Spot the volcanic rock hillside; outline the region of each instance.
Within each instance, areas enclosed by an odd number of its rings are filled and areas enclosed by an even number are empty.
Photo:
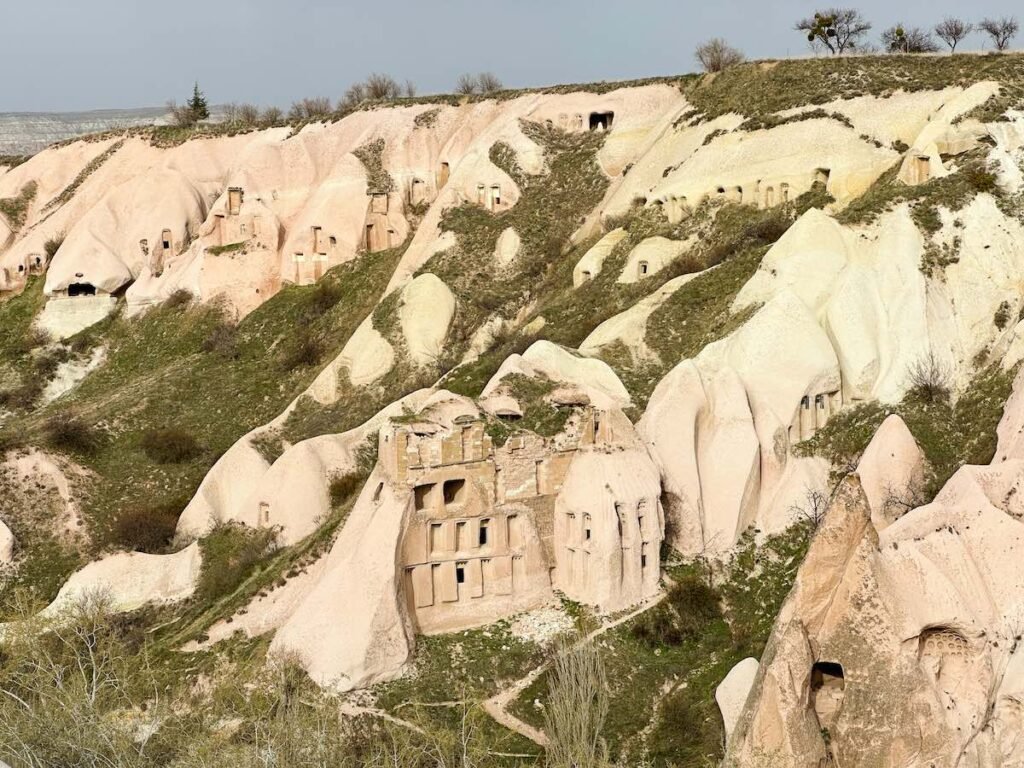
[[[148,128],[102,133],[53,146],[0,174],[0,638],[0,757],[15,766],[79,764],[86,751],[117,765],[250,765],[272,753],[280,765],[512,765],[558,763],[568,737],[559,712],[586,712],[599,731],[598,760],[662,766],[1000,766],[1020,763],[1023,589],[1016,565],[1022,550],[1019,362],[1024,358],[1024,59],[1005,55],[754,62],[713,75],[369,104],[331,120],[261,130]],[[105,683],[61,684],[84,639]],[[569,675],[590,675],[591,693],[567,704]]]

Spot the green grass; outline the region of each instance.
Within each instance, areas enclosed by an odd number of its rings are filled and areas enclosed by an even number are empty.
[[[4,216],[11,230],[17,231],[24,225],[29,206],[37,194],[38,186],[35,181],[30,181],[24,185],[16,196],[8,198],[0,198],[0,215]]]
[[[988,193],[1001,200],[1003,196],[996,182],[996,175],[985,166],[984,152],[976,150],[957,159],[958,171],[947,176],[933,179],[918,185],[906,185],[898,180],[899,162],[888,170],[864,193],[836,215],[837,222],[848,225],[872,223],[883,213],[904,202],[911,202],[911,214],[919,229],[927,235],[934,234],[942,227],[937,208],[942,207],[955,212],[964,207],[980,193]]]
[[[231,253],[244,250],[247,244],[247,241],[243,241],[217,246],[211,246],[205,249],[209,255],[218,256],[227,253]]]
[[[1007,109],[1024,105],[1024,69],[1019,55],[986,55],[928,56],[880,55],[857,57],[828,57],[745,63],[716,74],[691,81],[684,91],[687,98],[706,120],[733,112],[752,118],[765,118],[779,111],[867,95],[884,96],[900,91],[938,90],[953,86],[968,86],[988,79],[1003,83],[1003,92],[977,110],[975,116],[983,120],[995,119]]]
[[[702,614],[701,619],[679,613],[663,603],[601,636],[598,642],[610,685],[611,705],[603,733],[614,758],[628,756],[630,765],[646,760],[654,766],[714,766],[721,757],[723,726],[714,699],[714,690],[734,665],[747,656],[761,657],[775,618],[793,582],[810,540],[806,526],[797,525],[756,545],[751,531],[741,539],[733,558],[716,580],[720,611]],[[543,727],[543,712],[532,703],[546,700],[548,681],[545,673],[512,704],[516,715],[537,727]],[[637,627],[651,621],[653,612],[662,612],[668,621],[677,623],[682,640],[669,643],[652,642]],[[669,574],[679,583],[707,576],[693,565],[670,567]]]
[[[189,498],[216,459],[243,434],[273,418],[314,379],[316,366],[284,370],[279,362],[287,359],[297,328],[304,328],[319,344],[324,358],[333,357],[376,303],[403,250],[397,249],[364,256],[330,271],[320,282],[337,285],[340,300],[325,310],[318,300],[318,288],[288,286],[243,320],[235,332],[236,355],[232,358],[204,348],[207,340],[225,323],[217,310],[208,307],[178,308],[157,307],[138,319],[113,318],[105,327],[92,328],[80,341],[84,349],[101,340],[109,347],[106,362],[63,399],[31,414],[13,419],[0,427],[0,436],[19,435],[32,444],[44,441],[46,420],[75,416],[98,428],[103,438],[96,453],[76,458],[94,474],[81,482],[82,508],[97,550],[109,539],[111,524],[121,510],[170,499]],[[198,456],[177,464],[159,464],[148,458],[139,445],[145,431],[173,425],[193,435],[203,450]],[[34,288],[0,307],[23,325],[36,306]],[[368,402],[374,410],[388,401]],[[0,344],[10,343],[6,334]]]
[[[929,463],[929,471],[926,487],[922,489],[925,500],[930,500],[958,468],[965,464],[988,464],[994,456],[997,442],[996,427],[1002,416],[1005,403],[1012,390],[1014,371],[1003,371],[997,364],[979,373],[956,402],[926,402],[911,393],[898,404],[890,406],[872,402],[845,409],[834,417],[809,440],[796,446],[799,453],[827,457],[839,473],[851,472],[882,421],[891,413],[897,413],[903,418]]]

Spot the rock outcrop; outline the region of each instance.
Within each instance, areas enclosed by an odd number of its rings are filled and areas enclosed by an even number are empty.
[[[1020,452],[1019,433],[1024,427],[1024,389],[1020,375],[999,427],[999,444],[991,466],[962,466],[931,503],[911,510],[879,532],[872,522],[873,509],[856,476],[847,479],[838,493],[798,575],[796,585],[779,616],[754,689],[729,748],[727,766],[770,766],[829,759],[840,765],[968,765],[983,768],[1015,764],[1024,758],[1020,745],[1021,617],[1024,613],[1024,583],[1014,575],[1024,532],[1016,490],[1024,477],[1024,454]],[[898,453],[904,441],[897,426],[887,428],[875,451]]]

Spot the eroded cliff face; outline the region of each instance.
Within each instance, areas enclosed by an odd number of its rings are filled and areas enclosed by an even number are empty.
[[[201,541],[172,555],[113,553],[68,579],[49,612],[99,587],[123,610],[195,595],[211,535],[229,525],[270,535],[289,552],[325,537],[309,570],[289,574],[279,593],[250,595],[252,615],[237,624],[248,637],[275,633],[271,653],[297,658],[319,685],[346,691],[403,675],[420,636],[462,630],[550,604],[557,591],[601,614],[641,608],[660,593],[663,541],[687,559],[726,562],[745,535],[759,541],[810,520],[822,524],[776,625],[728,748],[731,765],[996,765],[1016,758],[1018,484],[1020,393],[1011,398],[993,446],[977,432],[1024,353],[1024,232],[1021,228],[1024,116],[1004,93],[1016,84],[1012,65],[896,92],[866,58],[863,85],[826,104],[770,91],[778,66],[743,70],[766,98],[741,115],[731,77],[365,109],[334,121],[159,145],[158,136],[106,135],[49,149],[0,176],[0,286],[20,333],[38,327],[52,337],[4,350],[5,419],[35,442],[53,441],[27,385],[51,352],[77,371],[46,413],[101,423],[104,441],[64,448],[82,461],[83,538],[111,547],[109,515],[161,487],[185,492],[176,525],[177,542]],[[175,420],[192,425],[221,417],[245,409],[186,472],[140,456],[140,437]],[[722,690],[732,723],[752,669],[750,663]],[[229,636],[227,617],[218,615],[193,642],[197,648]],[[114,509],[95,508],[101,482],[118,489]],[[1,526],[0,560],[20,557]],[[338,487],[349,487],[351,509],[339,516]]]
[[[991,465],[962,467],[944,486],[933,502],[907,512],[889,526],[872,523],[872,506],[855,475],[846,480],[834,498],[777,624],[729,753],[726,765],[791,765],[803,759],[867,765],[1005,766],[1020,762],[1020,617],[1024,603],[1024,587],[1016,568],[1024,533],[1016,491],[1022,479],[1019,436],[1022,426],[1022,379],[1019,374],[999,428],[999,442]],[[875,474],[890,457],[879,454],[899,452],[898,437],[892,429],[878,432],[857,472],[863,475]]]

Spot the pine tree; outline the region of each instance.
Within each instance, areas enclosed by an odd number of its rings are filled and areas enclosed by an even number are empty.
[[[187,107],[191,113],[192,119],[196,122],[207,119],[210,115],[206,97],[195,82],[193,94],[187,103]]]

